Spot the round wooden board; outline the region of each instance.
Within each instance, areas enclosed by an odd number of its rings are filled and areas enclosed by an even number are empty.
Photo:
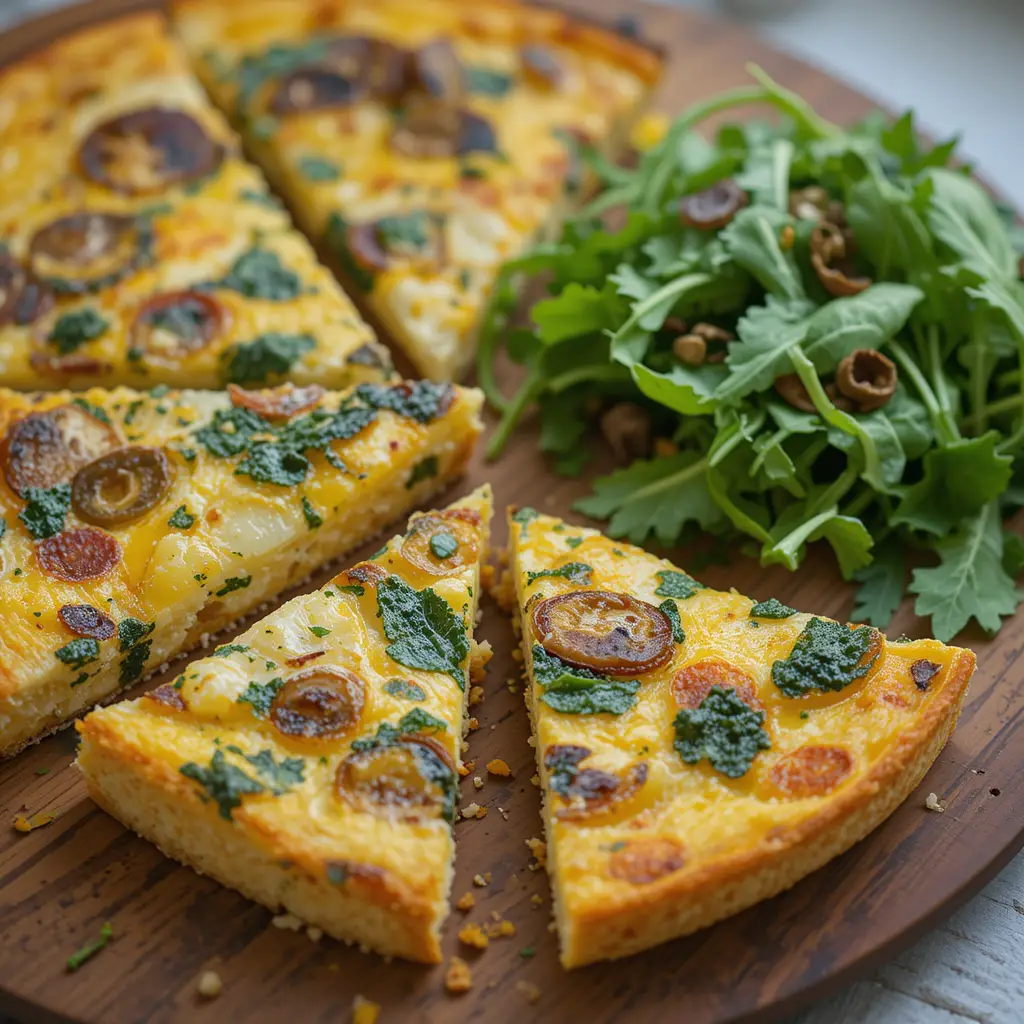
[[[475,892],[474,921],[498,912],[516,925],[516,937],[498,940],[472,961],[474,988],[459,998],[444,994],[442,969],[400,963],[272,927],[269,911],[167,859],[90,803],[74,766],[75,733],[66,730],[0,767],[0,821],[24,809],[56,813],[55,822],[26,836],[0,826],[0,1008],[27,1019],[110,1022],[346,1020],[356,992],[383,1004],[383,1020],[516,1021],[527,1015],[543,1020],[638,1021],[685,1018],[690,1023],[776,1019],[850,981],[941,920],[1003,866],[1024,841],[1024,775],[1017,718],[1024,701],[1018,657],[1024,644],[1024,620],[1011,621],[993,642],[971,633],[963,639],[979,652],[979,666],[959,727],[925,781],[882,828],[791,891],[705,931],[627,960],[564,973],[558,965],[555,939],[548,929],[550,900],[543,871],[531,871],[526,839],[540,833],[539,799],[521,692],[511,693],[505,681],[518,679],[510,624],[487,602],[478,635],[495,647],[469,755],[479,767],[499,755],[515,769],[513,780],[489,780],[479,792],[466,779],[462,801],[487,804],[488,817],[457,824],[458,858],[454,896]],[[843,122],[866,113],[870,102],[821,72],[772,51],[744,30],[675,10],[604,0],[602,14],[635,16],[644,35],[665,47],[670,58],[660,104],[670,113],[701,97],[744,80],[743,63],[753,59],[788,86],[808,96],[827,117]],[[743,560],[702,573],[707,584],[781,599],[797,607],[842,618],[850,611],[850,596],[829,559],[812,557],[796,576]],[[586,483],[557,479],[545,469],[528,427],[494,466],[476,459],[463,488],[491,479],[499,508],[512,501],[567,515]],[[142,0],[98,0],[22,26],[0,38],[0,65],[74,28],[153,3]],[[76,974],[64,971],[66,956],[96,935],[105,920],[113,923],[114,943]],[[205,1003],[195,994],[196,978],[205,969],[216,969],[225,984],[220,999]],[[904,607],[890,631],[923,634],[927,626]],[[456,911],[445,933],[445,953],[462,953],[454,936],[463,915]],[[925,795],[933,790],[950,802],[944,815],[924,810]],[[536,985],[540,997],[529,1006],[519,984]],[[490,878],[486,888],[471,884],[477,874]],[[586,12],[586,0],[568,4]]]

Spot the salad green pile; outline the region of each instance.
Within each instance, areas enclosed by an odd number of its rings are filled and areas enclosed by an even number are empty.
[[[1024,567],[1024,542],[1002,528],[1004,515],[1024,502],[1024,292],[1015,219],[952,161],[956,139],[931,147],[918,139],[911,112],[890,123],[880,114],[846,130],[822,119],[805,101],[751,66],[755,83],[700,102],[675,120],[661,141],[628,170],[584,153],[604,185],[592,203],[565,224],[557,241],[539,245],[503,268],[481,336],[479,382],[502,417],[488,450],[496,456],[528,409],[539,408],[541,444],[561,473],[580,473],[599,440],[593,428],[607,409],[624,405],[631,415],[620,448],[640,453],[627,467],[599,479],[577,509],[609,522],[610,535],[675,545],[710,531],[728,545],[740,538],[755,546],[762,563],[798,567],[810,542],[830,543],[843,576],[860,581],[853,619],[885,627],[907,589],[939,638],[948,640],[972,619],[994,632],[1019,602],[1014,578]],[[757,121],[726,125],[709,142],[693,129],[708,116],[750,103],[768,103],[782,114],[779,125]],[[532,327],[509,329],[519,282],[535,274],[547,275],[549,296],[532,306]],[[520,389],[509,398],[496,386],[495,361],[501,347],[526,370]],[[914,548],[922,552],[909,579],[904,556]],[[713,223],[731,196],[737,208]]]

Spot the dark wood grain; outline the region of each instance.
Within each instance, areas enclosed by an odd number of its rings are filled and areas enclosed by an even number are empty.
[[[0,826],[0,1009],[43,1021],[149,1022],[266,1021],[338,1022],[346,1019],[356,992],[384,1004],[384,1021],[583,1020],[590,1022],[684,1019],[690,1024],[780,1017],[850,981],[927,929],[982,886],[1024,842],[1024,772],[1021,768],[1024,620],[1011,621],[992,642],[970,633],[962,639],[979,652],[979,667],[957,732],[918,791],[874,835],[785,894],[690,938],[618,963],[565,973],[558,967],[545,874],[530,870],[526,839],[540,833],[539,799],[521,692],[511,693],[505,681],[519,679],[508,622],[488,603],[479,632],[496,649],[470,750],[478,775],[489,758],[501,756],[515,769],[514,779],[489,781],[479,792],[466,779],[462,801],[487,804],[488,817],[458,824],[457,897],[470,888],[478,898],[472,921],[497,911],[516,924],[517,934],[470,958],[476,980],[472,992],[454,999],[443,991],[442,970],[402,964],[272,927],[270,912],[168,860],[90,804],[73,765],[74,733],[63,732],[0,768],[0,822],[23,809],[57,813],[55,822],[26,836]],[[744,79],[743,62],[755,59],[787,85],[810,97],[833,120],[847,120],[865,113],[870,102],[827,75],[770,50],[745,31],[684,13],[622,0],[604,0],[601,12],[637,14],[643,31],[672,54],[660,103],[670,111]],[[796,607],[844,617],[851,599],[829,560],[812,557],[796,576],[741,560],[702,573],[707,584],[777,597]],[[497,465],[474,462],[464,486],[491,479],[499,506],[514,500],[566,515],[585,483],[560,480],[546,471],[528,427]],[[63,31],[147,4],[146,0],[98,0],[21,27],[0,39],[0,63],[48,42]],[[67,955],[94,936],[106,920],[115,928],[113,944],[75,975],[63,970]],[[219,999],[205,1003],[195,993],[196,978],[205,969],[216,969],[225,984]],[[924,634],[925,626],[904,607],[891,630]],[[923,800],[931,790],[950,800],[946,814],[928,813]],[[463,915],[456,911],[445,939],[446,952],[463,954],[454,936]],[[536,985],[541,995],[533,1007],[516,988],[521,981]],[[488,871],[491,885],[476,889],[471,878]],[[518,955],[528,945],[536,952],[529,960]],[[575,9],[594,10],[585,0],[575,0]]]

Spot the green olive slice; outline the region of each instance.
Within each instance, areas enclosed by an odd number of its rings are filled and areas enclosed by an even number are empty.
[[[672,626],[667,616],[657,607],[627,595],[603,591],[579,591],[559,595],[537,602],[532,613],[533,629],[538,640],[547,652],[575,667],[588,669],[604,674],[622,675],[649,672],[667,663],[673,656]]]
[[[7,430],[1,446],[4,475],[8,486],[22,498],[29,488],[47,489],[70,480],[79,469],[98,457],[118,447],[121,442],[114,428],[78,405],[69,404],[30,414],[12,423]]]
[[[447,576],[458,572],[465,566],[476,562],[479,543],[478,532],[480,521],[479,514],[469,509],[451,509],[422,515],[411,522],[409,531],[401,546],[401,554],[410,563],[428,574],[436,576]]]
[[[129,445],[100,457],[79,469],[72,481],[72,509],[81,520],[95,525],[111,526],[137,519],[161,502],[170,488],[172,480],[168,459],[160,449]]]
[[[338,797],[357,808],[380,816],[402,820],[418,820],[451,817],[456,776],[448,754],[440,745],[428,738],[405,736],[390,744],[351,753],[339,765],[335,782]]]
[[[328,667],[315,667],[296,673],[288,678],[271,703],[269,717],[276,728],[287,737],[307,739],[333,738],[345,732],[358,723],[365,699],[365,687],[363,681],[354,674],[343,669]]]

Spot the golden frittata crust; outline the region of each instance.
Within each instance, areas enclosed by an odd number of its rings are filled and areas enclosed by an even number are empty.
[[[288,379],[336,387],[389,374],[388,359],[329,272],[318,264],[309,243],[293,229],[283,208],[268,192],[262,174],[243,159],[238,138],[207,98],[159,14],[144,12],[69,35],[0,72],[0,382],[21,389],[128,385],[143,388],[156,384],[216,388],[229,381],[250,386]]]
[[[463,721],[471,661],[478,667],[487,655],[470,642],[480,588],[480,563],[486,558],[491,508],[489,488],[484,487],[441,512],[412,517],[407,534],[395,538],[374,558],[340,574],[323,589],[288,602],[208,658],[192,664],[177,681],[137,700],[91,713],[78,726],[82,741],[78,759],[91,795],[101,806],[172,856],[274,909],[285,909],[334,936],[388,954],[426,962],[440,961],[439,929],[446,914],[454,846],[449,819],[454,812]],[[384,593],[433,601],[432,623],[444,619],[461,633],[464,653],[449,654],[451,672],[412,667],[418,655],[399,650]],[[336,704],[296,699],[295,683],[309,678],[357,687]],[[230,792],[215,781],[242,772],[252,785]],[[410,776],[409,750],[418,756],[433,775]],[[457,548],[434,548],[439,535]]]
[[[581,141],[612,157],[622,148],[661,71],[658,54],[637,41],[557,11],[506,0],[262,0],[241,4],[228,0],[178,0],[172,6],[175,23],[211,95],[238,125],[251,149],[293,209],[302,227],[332,253],[348,287],[358,293],[422,373],[434,379],[456,379],[473,357],[478,322],[502,263],[557,227],[566,204],[582,191]]]
[[[883,821],[919,783],[953,730],[976,662],[974,653],[928,640],[892,642],[865,626],[855,634],[866,645],[849,683],[837,689],[815,687],[788,697],[776,682],[774,666],[789,662],[797,639],[832,628],[831,620],[755,603],[745,596],[704,589],[670,563],[631,546],[526,510],[510,517],[510,557],[501,597],[516,617],[529,674],[542,673],[527,688],[545,797],[548,869],[554,890],[563,964],[568,967],[624,956],[701,928],[781,891],[851,846]],[[763,713],[764,740],[734,778],[710,762],[707,746],[692,764],[683,760],[677,716],[687,718],[707,700],[717,686],[750,712]],[[551,676],[552,651],[592,660],[625,656],[623,645],[637,644],[647,661],[601,673],[618,692],[618,714],[555,710],[561,667]],[[574,608],[582,634],[574,634],[565,608]],[[611,634],[611,615],[622,629]]]
[[[67,392],[27,395],[0,389],[0,601],[6,624],[0,636],[0,755],[8,755],[228,625],[322,565],[370,538],[461,474],[479,432],[480,393],[445,385],[362,385],[343,394],[290,387],[254,392],[90,390],[78,398]]]

